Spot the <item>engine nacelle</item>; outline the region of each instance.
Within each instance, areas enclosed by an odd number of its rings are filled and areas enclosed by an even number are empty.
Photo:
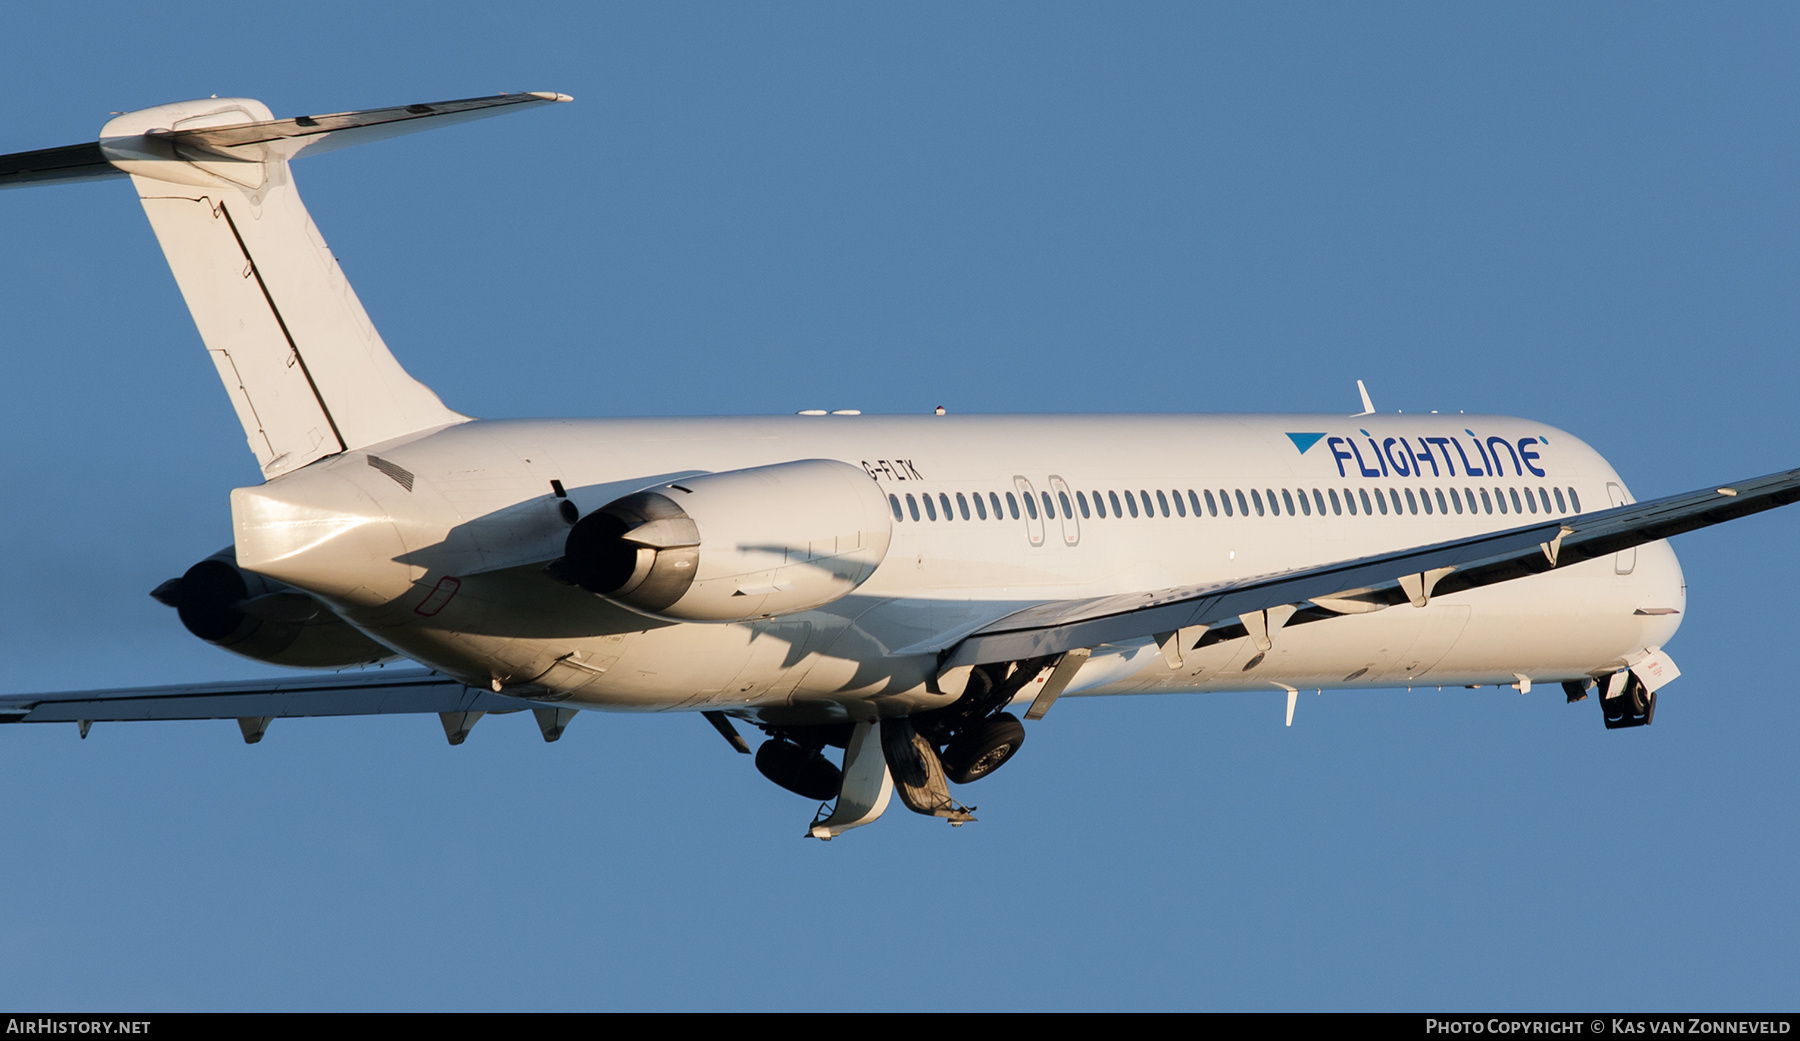
[[[688,478],[622,497],[583,518],[569,531],[559,571],[583,588],[647,615],[689,621],[743,621],[803,611],[834,601],[862,584],[884,559],[891,539],[891,518],[886,498],[864,470],[842,462],[812,459]]]
[[[165,582],[150,594],[162,603],[176,608],[183,625],[199,638],[250,659],[277,665],[307,668],[340,668],[393,659],[398,656],[351,626],[315,598],[292,587],[238,567],[232,546],[188,568],[182,577]]]

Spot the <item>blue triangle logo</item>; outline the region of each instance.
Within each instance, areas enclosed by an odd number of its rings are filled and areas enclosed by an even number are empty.
[[[1290,432],[1285,435],[1293,442],[1301,454],[1305,454],[1313,445],[1326,436],[1324,433],[1294,433]]]

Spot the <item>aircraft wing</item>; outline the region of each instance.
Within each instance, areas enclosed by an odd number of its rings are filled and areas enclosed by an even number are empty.
[[[465,686],[460,682],[425,669],[382,669],[363,672],[287,677],[265,680],[29,694],[0,695],[0,722],[73,722],[363,715],[399,713],[509,712],[542,705]]]
[[[972,633],[956,645],[943,664],[945,668],[1047,657],[1110,643],[1154,637],[1162,644],[1179,638],[1174,660],[1210,631],[1227,638],[1261,627],[1264,634],[1277,627],[1410,602],[1422,607],[1431,597],[1524,577],[1799,501],[1799,468],[1732,484],[1442,543],[1226,583],[1045,603],[1017,612]]]

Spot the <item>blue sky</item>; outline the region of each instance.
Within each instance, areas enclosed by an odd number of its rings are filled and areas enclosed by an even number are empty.
[[[1595,444],[1643,498],[1795,465],[1798,13],[1785,5],[390,5],[68,5],[12,9],[0,49],[0,151],[90,139],[110,112],[212,94],[257,96],[283,116],[525,89],[566,91],[577,103],[320,157],[295,167],[310,208],[396,354],[452,406],[483,417],[783,413],[814,406],[879,412],[1354,411],[1359,377],[1382,409],[1491,411],[1542,418]],[[280,721],[252,748],[229,722],[12,728],[0,734],[7,838],[0,840],[0,1005],[17,1008],[1790,1008],[1800,975],[1792,619],[1800,512],[1780,511],[1678,539],[1690,612],[1670,651],[1683,669],[1650,729],[1606,733],[1592,701],[1569,708],[1556,689],[1307,694],[1289,731],[1279,693],[1063,702],[1006,770],[968,790],[982,820],[958,831],[902,811],[828,846],[800,839],[812,806],[765,783],[696,716],[583,715],[550,747],[525,717],[490,718],[452,749],[433,718]],[[3,687],[19,691],[242,677],[259,669],[192,639],[146,591],[230,541],[227,492],[258,474],[140,210],[125,185],[112,182],[0,195],[0,410]]]

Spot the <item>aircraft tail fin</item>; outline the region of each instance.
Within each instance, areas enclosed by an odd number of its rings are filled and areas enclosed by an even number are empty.
[[[380,337],[295,190],[288,163],[292,158],[567,98],[564,94],[520,94],[279,120],[261,103],[250,99],[212,98],[159,106],[117,116],[102,129],[99,142],[0,156],[0,188],[129,175],[264,474],[272,478],[329,455],[464,421],[400,366]]]

